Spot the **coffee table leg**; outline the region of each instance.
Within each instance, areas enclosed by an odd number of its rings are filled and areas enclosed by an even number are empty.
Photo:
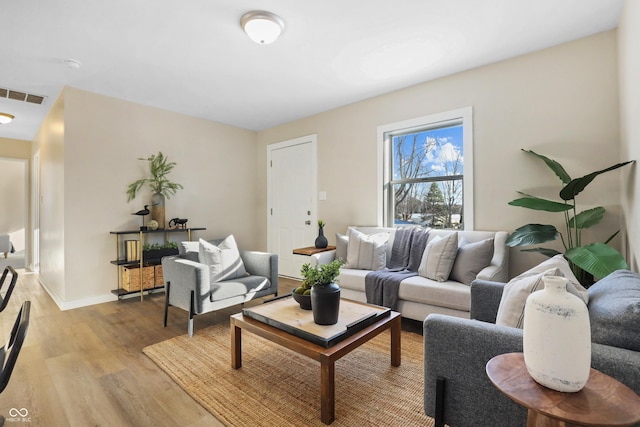
[[[323,360],[321,362],[321,421],[326,424],[330,424],[334,421],[335,415],[335,361]]]
[[[231,329],[230,333],[231,339],[231,366],[233,369],[237,369],[241,367],[242,363],[241,348],[241,328],[236,326],[232,318],[230,327]]]
[[[393,320],[390,330],[391,330],[391,350],[390,348],[391,356],[391,365],[396,367],[401,365],[401,317],[399,316]]]

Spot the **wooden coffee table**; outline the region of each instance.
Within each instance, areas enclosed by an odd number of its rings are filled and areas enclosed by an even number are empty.
[[[241,335],[242,329],[264,338],[296,352],[320,362],[321,402],[321,421],[326,424],[332,423],[335,418],[335,362],[342,357],[387,329],[391,331],[390,347],[391,365],[396,367],[401,365],[401,320],[400,313],[391,311],[387,315],[377,318],[375,322],[353,333],[335,344],[328,347],[317,344],[271,325],[239,313],[231,316],[230,322],[231,334],[231,367],[237,369],[242,366]],[[298,322],[302,328],[308,327],[318,333],[319,325],[310,325],[308,321],[312,316],[312,311],[298,309],[294,313],[299,317]],[[269,305],[269,309],[280,309],[292,311],[292,304],[298,305],[293,299],[289,297],[267,303],[257,308]],[[367,305],[353,301],[341,299],[341,317],[343,310],[349,310],[350,304],[355,310]],[[340,318],[337,326],[328,326],[323,328],[339,328]]]
[[[493,384],[508,397],[528,409],[527,427],[540,426],[548,427],[553,426],[630,426],[640,422],[640,397],[629,388],[608,375],[591,368],[589,379],[584,388],[578,392],[566,393],[555,391],[538,384],[529,374],[525,365],[523,353],[509,353],[494,357],[486,364],[486,372]]]

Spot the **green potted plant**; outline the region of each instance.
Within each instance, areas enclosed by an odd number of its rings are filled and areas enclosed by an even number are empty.
[[[144,261],[149,261],[158,260],[165,256],[176,255],[178,254],[178,243],[173,241],[168,241],[163,244],[157,243],[147,243],[143,245],[143,257]]]
[[[343,264],[342,259],[337,259],[328,264],[317,265],[312,267],[309,263],[304,264],[301,269],[301,274],[303,278],[301,285],[293,290],[294,297],[300,304],[302,309],[312,309],[315,323],[323,325],[327,325],[336,324],[339,311],[340,289],[336,281],[336,279],[340,273],[340,268]],[[307,297],[310,299],[305,301],[304,305],[300,302],[305,298],[298,298],[298,296]]]
[[[183,185],[170,181],[167,177],[177,163],[169,162],[167,157],[160,151],[157,154],[152,155],[145,159],[141,158],[137,159],[148,161],[150,177],[137,180],[129,185],[127,189],[127,202],[133,200],[144,185],[147,183],[152,192],[151,207],[150,213],[152,220],[158,221],[158,228],[165,229],[165,214],[164,207],[165,197],[168,198],[176,193],[178,189],[183,189]]]
[[[527,224],[515,230],[507,240],[506,244],[511,247],[535,245],[555,240],[560,238],[565,249],[564,256],[569,262],[574,273],[578,279],[585,287],[589,287],[593,282],[594,277],[601,278],[618,269],[629,269],[623,255],[607,244],[620,232],[615,233],[603,243],[584,244],[582,240],[582,230],[598,224],[603,219],[605,212],[604,207],[597,207],[578,213],[575,198],[590,183],[599,175],[619,168],[636,161],[626,161],[573,180],[559,162],[529,150],[521,150],[544,162],[561,181],[563,186],[559,193],[560,201],[555,201],[540,198],[518,191],[523,197],[510,201],[509,205],[522,207],[540,211],[563,213],[565,225],[564,235],[552,225],[534,224]],[[537,252],[549,257],[562,253],[554,249],[537,247],[523,250],[527,252]]]

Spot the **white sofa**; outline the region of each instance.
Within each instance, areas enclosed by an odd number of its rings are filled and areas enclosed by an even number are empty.
[[[406,318],[422,321],[431,313],[444,314],[464,318],[470,318],[471,291],[470,285],[451,280],[440,282],[417,275],[403,280],[400,284],[398,295],[398,311]],[[429,230],[429,242],[436,236],[444,237],[452,233],[458,233],[458,240],[468,243],[479,242],[490,238],[494,239],[493,254],[490,263],[477,274],[477,278],[490,281],[507,282],[508,278],[509,252],[505,242],[509,234],[504,231],[493,232],[487,231],[465,231],[437,230]],[[338,279],[341,290],[341,297],[359,301],[366,302],[365,289],[365,276],[371,271],[343,268]],[[330,262],[337,256],[342,258],[346,258],[346,247],[344,247],[343,239],[337,238],[336,250],[324,252],[312,256],[311,264],[324,264]],[[389,232],[389,238],[386,245],[387,261],[389,261],[396,229],[380,227],[352,227],[357,230],[368,235],[384,232]]]

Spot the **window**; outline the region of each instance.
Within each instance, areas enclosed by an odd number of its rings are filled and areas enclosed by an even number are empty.
[[[387,226],[420,225],[425,227],[455,229],[473,229],[472,153],[471,144],[472,128],[471,107],[449,112],[379,127],[378,132],[381,147],[382,181],[381,201],[382,223]]]

